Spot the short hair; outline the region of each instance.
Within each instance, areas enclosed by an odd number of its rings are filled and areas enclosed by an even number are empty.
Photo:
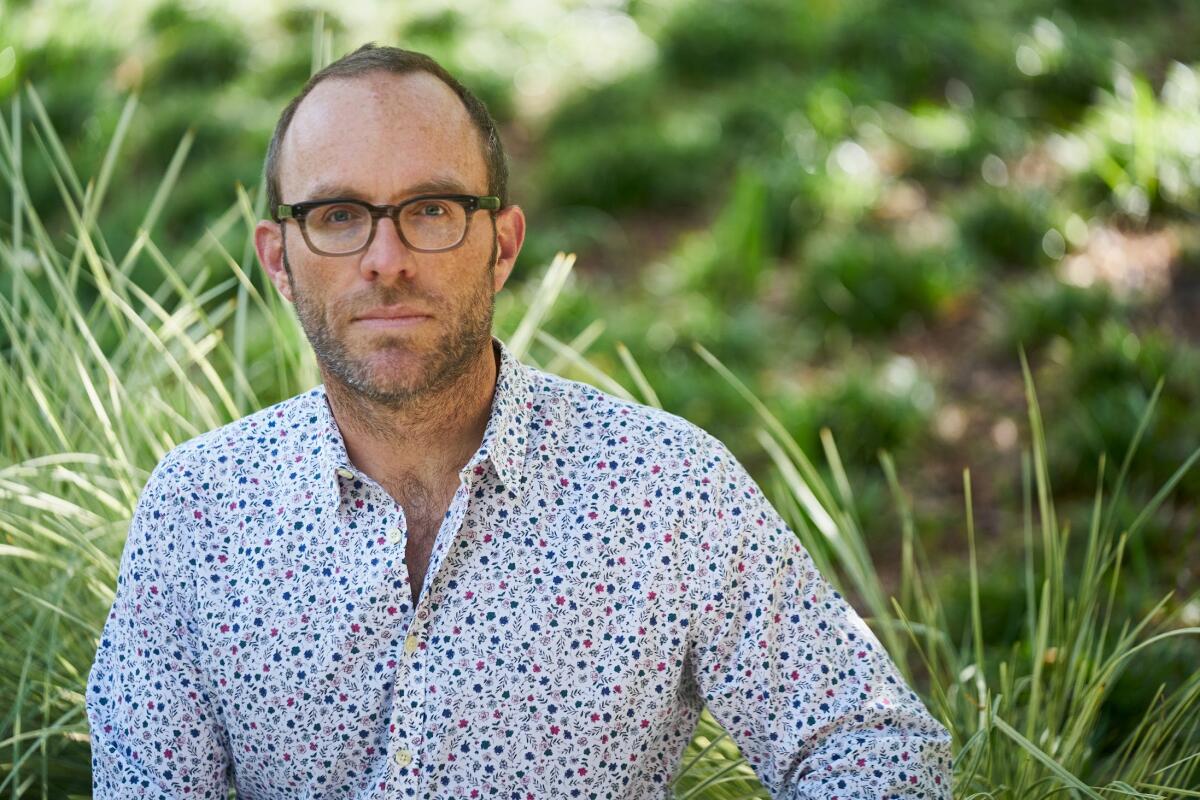
[[[279,163],[283,140],[300,103],[320,83],[331,78],[352,78],[378,72],[400,75],[423,72],[433,75],[452,89],[463,103],[481,138],[488,175],[488,193],[500,197],[502,207],[508,206],[507,183],[508,173],[505,155],[495,122],[484,103],[433,59],[425,54],[393,47],[368,43],[314,73],[301,90],[282,111],[269,144],[265,164],[268,215],[274,219],[276,209],[281,202],[279,182]]]

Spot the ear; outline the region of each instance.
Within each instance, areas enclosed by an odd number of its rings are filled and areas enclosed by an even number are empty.
[[[525,232],[525,217],[520,206],[510,205],[496,212],[495,219],[498,244],[497,260],[494,273],[494,291],[499,292],[506,282],[513,269],[524,240]]]
[[[289,302],[293,301],[291,282],[283,263],[284,244],[282,230],[282,224],[267,220],[257,222],[254,232],[254,239],[258,260],[281,295]]]

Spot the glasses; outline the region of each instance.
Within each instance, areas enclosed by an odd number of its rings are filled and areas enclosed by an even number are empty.
[[[330,256],[352,255],[368,248],[375,234],[378,220],[386,216],[394,222],[400,238],[409,249],[427,253],[447,251],[460,246],[466,238],[473,212],[480,210],[494,211],[500,209],[500,199],[495,196],[446,194],[417,196],[397,205],[375,205],[355,199],[332,199],[278,205],[275,221],[280,222],[290,218],[296,221],[309,248],[315,253]]]

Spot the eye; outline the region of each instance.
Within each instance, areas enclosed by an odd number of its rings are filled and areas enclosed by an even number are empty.
[[[366,214],[361,207],[349,204],[341,204],[328,206],[321,208],[317,218],[320,224],[334,226],[352,224],[361,220]]]
[[[426,198],[417,200],[405,206],[402,213],[407,218],[416,223],[426,223],[444,220],[455,216],[454,210],[449,202],[439,198]]]

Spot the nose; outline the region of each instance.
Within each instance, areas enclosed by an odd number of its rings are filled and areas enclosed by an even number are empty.
[[[400,237],[395,220],[390,217],[384,217],[377,220],[374,236],[368,248],[361,254],[360,271],[368,279],[387,279],[403,277],[411,278],[415,275],[416,261],[414,252],[410,250]]]

